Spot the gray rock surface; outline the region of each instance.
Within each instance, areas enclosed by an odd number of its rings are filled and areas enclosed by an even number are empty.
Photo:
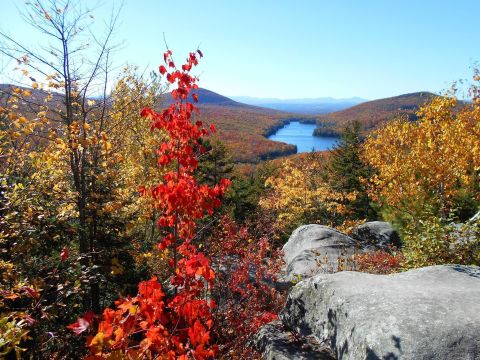
[[[387,222],[379,221],[371,221],[363,224],[353,229],[351,236],[355,239],[361,242],[365,245],[369,247],[378,248],[385,248],[390,245],[394,246],[398,248],[402,246],[401,240],[398,234],[391,224]]]
[[[287,279],[294,280],[299,275],[303,278],[321,272],[335,272],[341,269],[353,269],[353,263],[350,258],[356,252],[357,246],[357,241],[338,231],[329,227],[321,225],[311,224],[298,227],[292,234],[287,242],[283,247],[284,257],[287,266],[286,271]]]
[[[283,324],[279,321],[275,321],[262,327],[255,337],[253,343],[257,350],[262,354],[262,358],[266,360],[334,360],[333,354],[328,348],[317,343],[313,337],[307,338],[298,338],[295,334],[284,329]]]
[[[335,353],[339,360],[385,359],[438,360],[467,360],[480,359],[480,266],[433,266],[390,275],[376,275],[349,271],[332,274],[320,274],[300,282],[292,290],[280,318],[285,326],[303,336],[315,336],[319,342],[327,344]]]

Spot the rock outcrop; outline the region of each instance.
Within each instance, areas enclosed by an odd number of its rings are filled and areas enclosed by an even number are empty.
[[[283,247],[284,257],[287,266],[286,271],[287,279],[293,280],[297,277],[303,278],[322,272],[326,273],[335,272],[341,269],[352,269],[353,265],[351,257],[357,250],[358,242],[344,234],[336,230],[326,226],[311,224],[298,227],[292,234],[287,242]]]
[[[364,248],[374,248],[372,249],[386,248],[389,246],[400,248],[402,244],[399,236],[395,229],[391,225],[390,223],[381,221],[373,221],[362,224],[352,230],[351,236],[362,244]]]
[[[349,271],[332,274],[320,274],[300,282],[292,290],[280,318],[285,327],[296,332],[301,336],[314,337],[319,344],[324,344],[331,348],[339,360],[410,359],[421,360],[480,359],[480,266],[433,266],[390,275],[376,275]],[[303,359],[303,357],[285,357],[292,359]],[[278,341],[277,345],[281,347],[282,341]]]

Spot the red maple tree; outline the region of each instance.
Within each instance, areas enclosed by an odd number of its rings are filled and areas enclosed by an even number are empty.
[[[141,196],[153,198],[156,210],[160,213],[157,225],[164,230],[164,235],[158,245],[159,249],[169,249],[172,256],[170,263],[172,269],[171,286],[171,295],[166,295],[156,277],[140,283],[138,295],[117,300],[114,309],[106,308],[100,319],[97,333],[87,339],[91,359],[97,359],[112,355],[127,355],[133,358],[152,358],[161,353],[168,359],[208,359],[215,355],[217,346],[211,344],[212,313],[215,303],[209,297],[209,291],[215,278],[209,259],[197,250],[192,241],[196,232],[196,223],[220,205],[220,201],[230,182],[224,179],[214,187],[199,184],[193,175],[198,165],[198,156],[205,152],[200,139],[216,131],[213,125],[208,128],[200,121],[193,121],[193,115],[199,110],[189,99],[190,94],[195,103],[199,97],[190,91],[197,89],[197,78],[189,74],[192,68],[198,64],[198,58],[203,56],[200,50],[190,53],[186,63],[181,66],[181,70],[176,67],[172,57],[172,53],[169,49],[164,55],[165,65],[160,66],[159,70],[169,83],[177,85],[172,92],[173,104],[159,113],[150,108],[143,109],[141,116],[151,121],[151,131],[161,130],[166,133],[168,139],[157,149],[158,165],[169,170],[164,176],[162,183],[140,190]],[[77,333],[84,332],[94,320],[89,314],[68,327]]]

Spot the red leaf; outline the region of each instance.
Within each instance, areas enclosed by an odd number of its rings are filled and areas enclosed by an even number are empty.
[[[142,187],[141,186],[139,190],[139,194],[141,197],[145,197],[148,193],[148,190],[143,186]]]
[[[202,298],[205,290],[213,286],[215,275],[208,258],[197,250],[192,240],[197,236],[197,222],[220,206],[222,197],[229,182],[225,180],[214,186],[199,183],[195,176],[200,152],[205,153],[201,138],[216,131],[214,124],[209,127],[193,118],[193,112],[200,113],[193,103],[199,101],[196,83],[199,79],[188,74],[203,55],[200,50],[190,53],[185,64],[179,69],[168,70],[174,66],[171,50],[167,50],[164,55],[165,64],[159,67],[159,71],[174,88],[171,93],[174,101],[159,113],[148,107],[141,111],[142,117],[151,120],[150,127],[152,131],[158,130],[162,131],[162,142],[156,146],[156,159],[162,175],[160,182],[140,189],[140,195],[150,199],[162,237],[157,245],[159,250],[169,249],[164,253],[172,270],[170,283],[175,289],[175,295],[169,292],[164,295],[161,285],[156,278],[140,283],[137,296],[120,299],[115,302],[115,309],[106,309],[99,324],[97,336],[87,343],[92,354],[117,351],[128,354],[131,348],[146,354],[159,355],[171,359],[190,359],[207,360],[215,356],[219,346],[211,345],[210,333],[214,320],[212,313],[215,303]],[[78,335],[93,326],[93,314],[86,314],[67,327]],[[238,283],[247,283],[248,271],[244,271],[247,275],[242,278],[238,276]],[[173,253],[179,254],[175,261]]]
[[[168,51],[164,53],[164,61],[166,62],[169,57],[172,53],[171,50],[168,50]]]
[[[153,110],[151,108],[145,107],[147,108],[142,109],[140,116],[151,120],[154,116]]]
[[[67,247],[65,247],[61,250],[60,254],[61,260],[62,262],[68,259],[69,257],[69,251]]]
[[[67,326],[67,328],[73,331],[77,335],[82,333],[83,332],[88,329],[88,328],[91,324],[95,316],[95,315],[92,311],[88,311],[83,317],[79,317],[76,322],[72,324]]]

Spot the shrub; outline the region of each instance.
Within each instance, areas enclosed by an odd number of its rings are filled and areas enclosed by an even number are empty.
[[[457,264],[480,265],[480,229],[478,224],[446,224],[442,219],[433,216],[425,220],[419,221],[413,225],[409,225],[405,231],[404,240],[404,266],[407,268],[413,268],[441,264]]]
[[[379,274],[388,274],[397,272],[401,270],[402,266],[403,257],[400,252],[394,251],[377,250],[375,251],[363,254],[359,254],[355,256],[355,262],[358,270],[364,272]]]

